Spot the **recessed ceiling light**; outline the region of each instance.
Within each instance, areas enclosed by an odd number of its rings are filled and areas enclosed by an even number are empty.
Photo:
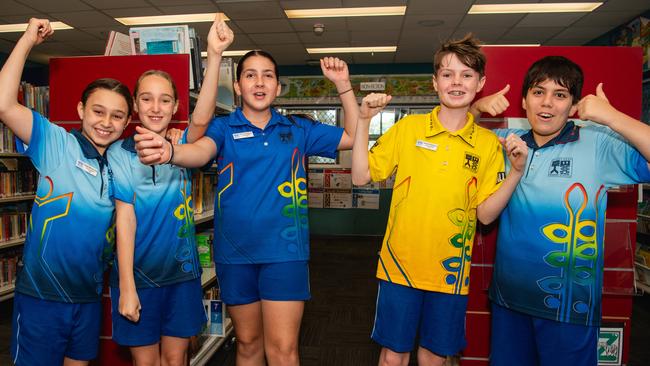
[[[406,6],[393,6],[389,7],[363,7],[341,8],[308,9],[284,10],[288,18],[314,18],[337,17],[348,17],[371,16],[387,16],[404,15],[406,10]]]
[[[222,56],[228,57],[235,56],[242,56],[251,51],[252,50],[233,50],[231,51],[224,51],[222,54]],[[207,57],[207,51],[203,51],[202,53],[201,51],[201,57]]]
[[[130,17],[114,18],[119,22],[125,25],[140,25],[163,24],[195,23],[198,22],[213,22],[216,15],[215,13],[197,13],[195,14],[181,14],[173,15],[151,16]],[[222,19],[226,20],[230,20],[221,12]]]
[[[27,29],[28,23],[21,23],[17,24],[8,24],[0,25],[0,33],[19,32],[23,32]],[[62,22],[50,22],[50,25],[53,30],[59,30],[72,29],[74,28]]]
[[[542,3],[510,4],[487,4],[473,5],[468,12],[468,14],[498,14],[521,13],[547,13],[570,12],[590,12],[602,5],[604,2],[578,2],[574,3]]]
[[[396,52],[397,46],[379,46],[375,47],[345,47],[323,48],[308,48],[306,49],[308,53],[313,54],[342,53],[367,53],[390,52]]]

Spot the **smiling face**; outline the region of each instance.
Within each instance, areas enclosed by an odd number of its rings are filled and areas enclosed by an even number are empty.
[[[482,88],[485,82],[485,77],[482,77],[477,71],[462,63],[455,53],[449,53],[444,56],[436,73],[433,77],[433,84],[435,89],[438,93],[441,105],[447,108],[468,108],[471,104],[475,96]]]
[[[528,90],[526,96],[522,100],[522,106],[526,111],[527,118],[531,125],[533,132],[534,138],[538,146],[542,146],[560,134],[569,117],[576,112],[577,106],[573,104],[573,98],[567,88],[550,79],[547,79],[539,83],[531,86]]]
[[[167,79],[157,74],[151,74],[141,78],[137,86],[135,102],[135,109],[143,126],[152,131],[161,135],[165,134],[173,115],[178,110],[178,100],[175,99],[175,94],[171,82]]]
[[[103,154],[106,148],[113,142],[117,140],[130,120],[129,108],[124,96],[114,91],[100,88],[94,90],[88,97],[85,103],[79,102],[77,108],[79,116],[82,122],[82,133],[93,144],[100,154]]]
[[[241,68],[241,73],[238,80],[234,85],[235,92],[242,97],[242,108],[245,113],[252,112],[256,113],[267,112],[275,98],[280,94],[281,88],[275,69],[273,62],[264,56],[254,55],[245,60]]]

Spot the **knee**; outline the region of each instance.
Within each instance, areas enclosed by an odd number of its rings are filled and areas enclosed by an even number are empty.
[[[385,352],[382,351],[379,364],[381,366],[405,366],[408,364],[410,353],[400,353],[385,349]]]
[[[263,352],[263,341],[261,336],[255,336],[251,337],[247,337],[237,338],[237,353],[242,356],[247,357],[253,356]]]
[[[164,350],[161,354],[161,366],[182,366],[186,365],[187,350],[176,350],[174,351]]]
[[[297,365],[299,357],[298,346],[297,344],[289,343],[280,343],[270,342],[265,345],[265,349],[266,355],[269,360],[273,360],[272,364],[283,365]]]

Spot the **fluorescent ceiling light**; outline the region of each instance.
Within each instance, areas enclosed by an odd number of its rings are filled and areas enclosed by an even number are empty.
[[[481,47],[537,47],[542,45],[538,43],[539,44],[482,44]]]
[[[27,29],[28,23],[22,23],[18,24],[8,24],[0,25],[0,33],[19,32],[23,32]],[[50,25],[53,30],[59,30],[72,29],[74,28],[62,22],[50,22]]]
[[[183,14],[173,15],[151,16],[130,17],[114,18],[119,22],[127,26],[134,25],[166,24],[178,24],[202,22],[213,22],[215,18],[216,13],[198,13],[196,14]],[[221,17],[225,20],[229,20],[222,12]]]
[[[234,50],[230,51],[224,51],[222,54],[222,56],[230,57],[231,56],[242,56],[251,51],[249,50]],[[202,53],[201,51],[201,57],[207,57],[207,51],[203,51]]]
[[[345,47],[323,48],[308,48],[306,49],[309,54],[316,54],[339,53],[367,53],[390,52],[396,52],[397,46],[379,46],[375,47]]]
[[[393,6],[389,7],[365,7],[343,8],[308,9],[284,10],[288,18],[315,18],[338,17],[348,17],[371,16],[385,16],[404,15],[406,10],[406,6]]]
[[[574,3],[542,3],[510,4],[487,4],[473,5],[467,14],[498,14],[521,13],[551,13],[584,12],[590,12],[602,5],[604,2],[578,2]]]

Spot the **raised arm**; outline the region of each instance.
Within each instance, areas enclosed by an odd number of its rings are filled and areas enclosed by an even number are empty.
[[[220,15],[217,14],[208,34],[207,63],[204,78],[188,129],[187,137],[187,141],[191,143],[196,141],[204,135],[207,128],[214,115],[218,91],[218,81],[221,62],[223,51],[234,41],[234,34]]]
[[[33,46],[40,44],[53,33],[48,20],[31,18],[29,22],[27,29],[18,41],[15,46],[9,57],[0,71],[0,119],[7,127],[13,131],[16,136],[26,143],[30,143],[32,128],[32,118],[31,111],[27,108],[18,103],[17,98],[22,72],[28,55]]]
[[[193,143],[186,144],[174,145],[159,135],[141,126],[136,126],[135,145],[139,159],[144,165],[167,164],[172,164],[188,168],[196,168],[205,166],[216,154],[217,149],[216,145],[212,139],[207,137],[203,137]]]
[[[596,94],[583,97],[577,106],[580,119],[589,120],[607,126],[627,140],[638,150],[647,161],[650,161],[650,126],[629,116],[613,107],[609,102],[603,90],[603,84],[599,83],[596,89]]]
[[[489,197],[482,202],[477,208],[477,217],[480,222],[487,225],[492,222],[498,217],[509,201],[513,193],[523,174],[527,160],[528,152],[528,148],[525,142],[518,136],[514,134],[510,134],[506,139],[500,138],[500,140],[505,149],[508,158],[511,164],[511,169],[499,189]]]
[[[354,138],[352,157],[352,167],[351,171],[353,184],[357,186],[367,184],[371,179],[369,168],[368,155],[369,127],[371,119],[381,111],[390,101],[392,97],[388,95],[371,93],[363,98],[359,114],[359,119],[356,127],[357,129]]]
[[[117,256],[119,267],[119,286],[120,292],[118,312],[132,322],[138,322],[141,308],[135,284],[133,268],[134,258],[134,252],[136,229],[136,217],[133,205],[119,200],[115,200],[116,212]]]
[[[326,57],[320,60],[322,72],[325,77],[335,84],[342,106],[344,114],[344,132],[338,147],[339,150],[348,150],[352,148],[357,127],[356,128],[359,115],[359,107],[350,80],[349,71],[345,61],[332,57]]]

